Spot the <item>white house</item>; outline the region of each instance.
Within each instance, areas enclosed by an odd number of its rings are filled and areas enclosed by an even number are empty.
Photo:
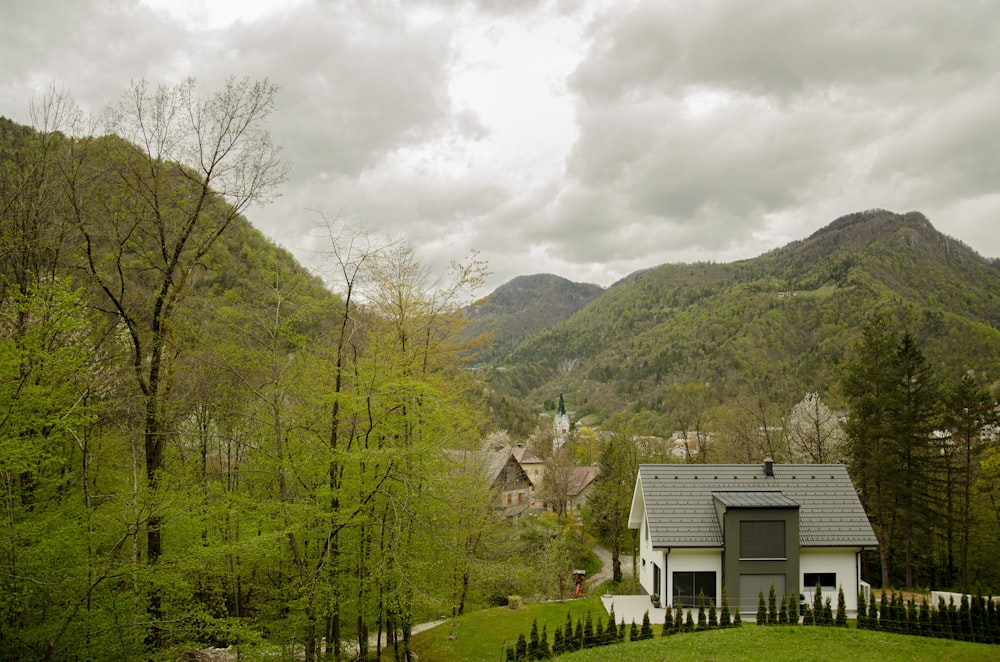
[[[664,605],[696,606],[700,592],[720,606],[724,585],[731,609],[738,606],[742,615],[756,614],[760,590],[766,597],[773,582],[778,597],[803,595],[811,602],[817,581],[836,607],[838,588],[843,588],[848,613],[856,614],[858,591],[861,586],[860,555],[863,550],[877,548],[878,542],[844,465],[778,465],[766,460],[763,465],[698,465],[690,464],[640,465],[629,517],[629,527],[640,531],[640,583],[649,594],[659,596]]]

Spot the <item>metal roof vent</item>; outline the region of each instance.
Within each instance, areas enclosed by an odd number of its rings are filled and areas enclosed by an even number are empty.
[[[768,457],[764,459],[763,468],[764,466],[764,473],[766,477],[774,477],[774,469],[773,471],[774,462],[772,458]]]

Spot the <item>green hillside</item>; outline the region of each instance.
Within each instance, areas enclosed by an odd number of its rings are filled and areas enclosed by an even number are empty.
[[[936,231],[923,215],[874,210],[842,217],[809,237],[752,259],[729,264],[668,264],[633,275],[619,283],[575,315],[522,342],[498,361],[490,382],[498,391],[540,403],[562,389],[577,406],[577,416],[593,414],[603,417],[622,410],[643,411],[669,429],[669,422],[661,417],[670,388],[690,382],[708,383],[718,403],[732,399],[747,380],[766,374],[774,390],[793,404],[805,391],[829,388],[828,370],[843,361],[845,351],[871,313],[881,310],[918,339],[932,364],[950,378],[968,367],[1000,380],[1000,263],[983,258],[970,248]],[[559,368],[569,361],[576,366],[569,374]]]
[[[564,321],[603,293],[603,289],[597,285],[573,282],[550,274],[519,276],[498,288],[486,298],[467,308],[465,312],[470,322],[464,332],[468,338],[488,334],[491,341],[477,353],[476,360],[482,363],[488,363],[510,352],[525,338],[532,336],[559,322]]]

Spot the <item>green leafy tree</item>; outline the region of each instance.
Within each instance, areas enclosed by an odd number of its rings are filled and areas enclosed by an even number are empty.
[[[110,314],[117,318],[129,340],[134,378],[144,408],[142,429],[146,481],[153,505],[159,502],[158,490],[165,465],[169,430],[168,409],[181,351],[177,319],[191,282],[216,242],[250,205],[267,200],[286,171],[263,125],[272,108],[276,88],[272,83],[230,80],[212,97],[203,101],[196,96],[193,81],[153,91],[140,81],[105,113],[107,132],[115,136],[80,144],[79,157],[69,189],[75,229],[83,239],[85,265]],[[144,523],[147,562],[156,566],[163,553],[163,514],[154,507]],[[154,623],[162,618],[162,592],[155,588],[148,594],[149,613]],[[84,182],[110,171],[105,196],[82,188]],[[152,643],[162,642],[162,628],[151,629]]]
[[[61,280],[8,291],[6,305],[0,308],[0,402],[4,403],[0,424],[0,490],[3,512],[0,524],[0,587],[6,597],[0,610],[0,653],[13,659],[28,655],[31,649],[48,658],[71,654],[61,639],[82,636],[75,624],[91,619],[94,592],[107,579],[129,574],[127,568],[99,550],[127,543],[128,531],[110,524],[120,513],[111,508],[98,509],[95,466],[110,459],[95,446],[92,430],[100,411],[90,391],[117,390],[103,380],[97,364],[90,364],[95,351],[88,330],[92,321],[82,303],[82,293]],[[120,485],[109,478],[101,488],[110,492]],[[94,639],[97,647],[104,645],[103,637]]]
[[[619,583],[623,580],[621,556],[625,550],[635,551],[635,532],[628,528],[628,516],[635,484],[640,458],[634,439],[635,434],[631,424],[612,422],[602,442],[599,461],[600,472],[594,482],[593,492],[584,511],[584,520],[587,527],[594,535],[608,546],[612,559],[612,581]]]

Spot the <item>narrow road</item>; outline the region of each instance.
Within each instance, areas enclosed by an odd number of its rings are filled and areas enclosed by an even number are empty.
[[[610,550],[597,542],[592,549],[601,561],[602,565],[600,570],[587,580],[588,585],[592,590],[605,581],[609,581],[613,578],[612,557]],[[633,571],[633,558],[630,554],[620,556],[621,568],[623,576],[629,576]]]

